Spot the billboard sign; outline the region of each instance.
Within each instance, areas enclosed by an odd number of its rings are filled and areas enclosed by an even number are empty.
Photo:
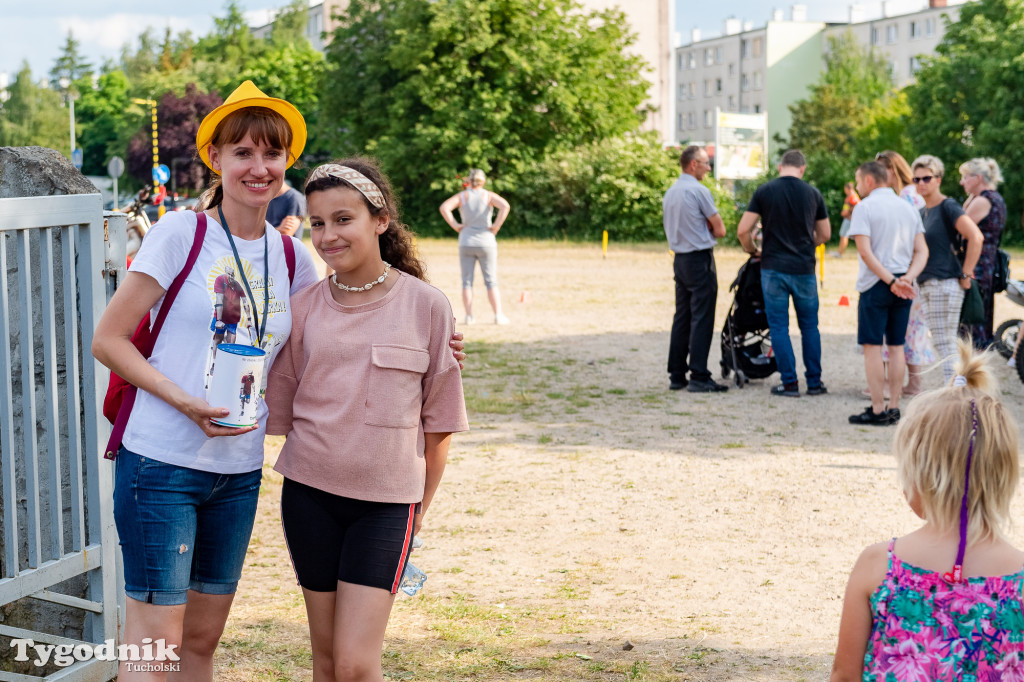
[[[765,172],[767,159],[767,117],[766,113],[748,114],[740,114],[722,111],[716,107],[715,172],[716,179],[753,179]]]

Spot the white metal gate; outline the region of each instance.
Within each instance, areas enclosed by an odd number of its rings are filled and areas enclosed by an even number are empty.
[[[12,638],[27,638],[41,644],[99,644],[107,640],[119,641],[119,556],[112,512],[113,468],[101,457],[109,430],[100,413],[108,372],[92,358],[90,350],[94,329],[124,266],[124,217],[113,213],[105,219],[99,194],[0,199],[0,479],[3,551],[0,560],[0,607],[28,598],[67,607],[84,616],[81,639],[0,623],[0,646],[8,647]],[[30,674],[0,671],[0,682],[40,681],[39,672],[51,672],[45,679],[105,681],[115,677],[117,662],[91,659]],[[80,584],[79,594],[68,594],[67,581]],[[118,226],[107,234],[109,221]]]

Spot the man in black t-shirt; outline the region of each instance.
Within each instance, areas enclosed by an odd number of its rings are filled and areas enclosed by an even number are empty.
[[[773,395],[796,397],[800,396],[794,351],[789,335],[789,301],[792,297],[802,340],[802,351],[808,395],[820,395],[828,392],[821,380],[821,344],[818,326],[818,306],[817,283],[814,273],[816,246],[829,241],[831,229],[822,195],[817,189],[802,180],[806,167],[806,159],[800,150],[790,150],[783,155],[779,165],[779,177],[757,189],[738,226],[738,237],[744,249],[750,254],[761,257],[761,279],[772,346],[783,383],[770,389]],[[760,218],[762,225],[762,251],[758,251],[752,237],[752,229]]]

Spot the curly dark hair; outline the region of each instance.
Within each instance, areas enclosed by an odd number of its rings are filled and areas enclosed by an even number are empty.
[[[427,281],[425,264],[417,257],[413,241],[414,234],[400,219],[396,197],[387,178],[381,170],[378,163],[375,159],[364,157],[352,157],[330,162],[354,169],[373,182],[382,193],[385,203],[383,208],[374,207],[363,195],[363,200],[372,216],[377,216],[385,212],[388,216],[388,226],[378,239],[382,259],[398,269],[423,281]],[[324,191],[334,187],[346,187],[357,189],[346,180],[334,177],[323,177],[307,183],[304,190],[306,198],[318,191]]]

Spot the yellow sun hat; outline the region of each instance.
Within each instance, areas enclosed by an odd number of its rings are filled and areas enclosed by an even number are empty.
[[[249,107],[262,107],[273,111],[283,117],[291,129],[293,135],[287,167],[291,167],[301,154],[306,143],[307,131],[304,119],[296,107],[284,100],[267,96],[249,79],[235,89],[224,103],[209,113],[200,124],[196,138],[196,144],[201,159],[213,172],[218,173],[212,166],[207,149],[213,138],[217,126],[229,115],[241,109]]]

